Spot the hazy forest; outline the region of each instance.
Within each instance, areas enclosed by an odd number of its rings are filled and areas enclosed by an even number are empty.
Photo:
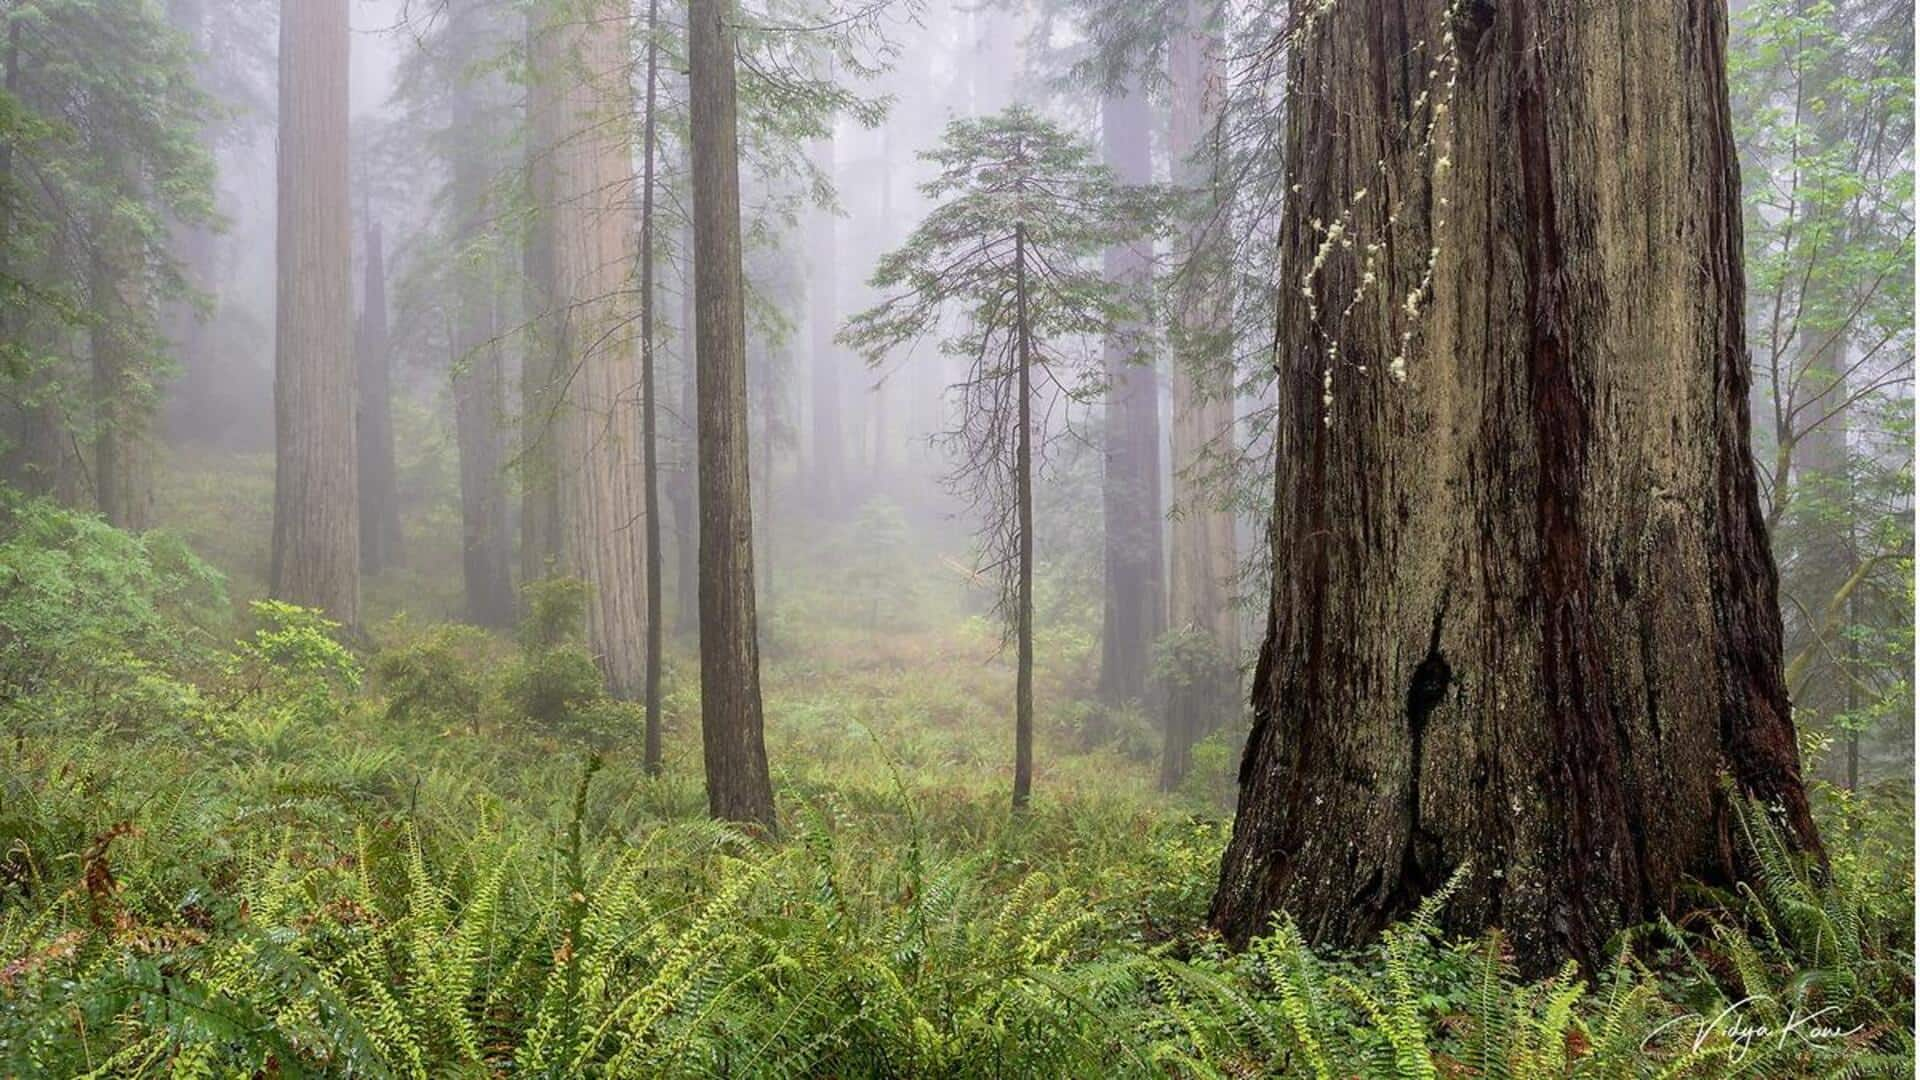
[[[1912,0],[0,0],[0,1077],[1911,1077],[1914,1073],[1914,9]]]

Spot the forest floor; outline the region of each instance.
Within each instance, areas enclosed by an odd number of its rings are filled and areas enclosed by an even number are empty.
[[[908,516],[876,505],[780,547],[764,627],[768,749],[780,806],[781,836],[758,840],[705,819],[696,668],[681,640],[670,655],[662,775],[641,769],[637,709],[600,696],[579,646],[563,634],[483,632],[442,622],[458,604],[455,552],[417,541],[408,564],[368,583],[369,628],[349,646],[311,613],[258,602],[271,486],[253,463],[170,475],[174,531],[133,538],[42,503],[7,503],[0,548],[0,719],[6,723],[0,837],[0,1075],[1424,1076],[1912,1075],[1912,803],[1905,791],[1815,793],[1834,857],[1832,881],[1816,881],[1772,848],[1762,815],[1749,822],[1767,884],[1749,895],[1716,897],[1693,923],[1634,931],[1611,969],[1528,981],[1510,969],[1498,934],[1449,942],[1419,917],[1353,955],[1311,950],[1285,921],[1246,954],[1228,954],[1202,926],[1230,819],[1231,749],[1208,746],[1187,789],[1157,792],[1152,724],[1085,705],[1094,648],[1082,621],[1061,615],[1041,631],[1035,805],[1010,811],[1010,677],[996,624]],[[409,538],[458,535],[444,506],[409,521]],[[534,607],[563,617],[578,597],[548,589]]]

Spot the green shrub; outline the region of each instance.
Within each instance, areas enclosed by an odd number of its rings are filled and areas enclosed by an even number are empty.
[[[106,724],[145,728],[184,722],[199,706],[198,694],[181,677],[211,664],[227,604],[222,577],[167,533],[130,534],[110,527],[98,517],[69,510],[43,499],[27,499],[0,487],[0,714],[13,727],[32,722]]]
[[[419,722],[438,727],[457,726],[478,734],[489,696],[490,635],[478,628],[461,624],[440,624],[402,644],[382,650],[373,664],[374,675],[387,700],[385,715],[394,722]]]

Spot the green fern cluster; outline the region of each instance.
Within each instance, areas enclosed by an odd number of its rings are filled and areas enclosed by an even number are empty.
[[[1609,969],[1521,978],[1500,935],[1449,942],[1436,929],[1458,877],[1370,950],[1321,950],[1284,917],[1243,953],[1230,953],[1201,928],[1227,830],[1202,798],[1186,804],[1157,794],[1151,768],[1067,738],[1045,760],[1048,798],[1016,817],[1005,810],[991,676],[973,662],[920,658],[902,670],[795,663],[769,672],[769,722],[785,836],[771,843],[706,820],[691,693],[670,696],[664,775],[641,770],[631,733],[610,727],[601,755],[586,755],[577,733],[521,723],[507,739],[459,720],[477,692],[485,709],[506,708],[489,680],[515,646],[461,632],[390,626],[368,669],[310,612],[269,606],[234,645],[176,654],[124,639],[180,704],[134,725],[102,721],[123,707],[64,670],[20,690],[0,759],[0,1076],[260,1076],[1411,1077],[1906,1076],[1912,1072],[1912,851],[1887,824],[1909,821],[1903,801],[1829,797],[1820,807],[1831,849],[1825,871],[1799,862],[1762,808],[1741,814],[1756,886],[1700,898],[1711,916],[1626,934]],[[159,580],[132,580],[131,612],[168,637]],[[59,562],[19,556],[47,584],[76,580]],[[1777,1034],[1816,1013],[1821,1033]]]

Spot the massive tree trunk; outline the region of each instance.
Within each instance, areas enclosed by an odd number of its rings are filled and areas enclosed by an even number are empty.
[[[375,573],[399,562],[402,536],[399,514],[391,401],[390,341],[383,232],[377,222],[368,221],[365,233],[364,297],[357,339],[357,446],[360,476],[360,556],[362,572]]]
[[[1455,930],[1500,924],[1530,971],[1569,955],[1596,964],[1615,930],[1684,905],[1685,878],[1725,885],[1744,871],[1729,789],[1759,801],[1797,843],[1817,853],[1782,677],[1776,587],[1750,456],[1738,190],[1724,79],[1725,20],[1718,0],[1550,0],[1455,9],[1444,0],[1357,0],[1304,15],[1294,57],[1287,151],[1295,192],[1284,217],[1277,362],[1281,375],[1272,608],[1255,684],[1255,724],[1242,766],[1239,810],[1210,919],[1233,943],[1244,943],[1284,909],[1315,942],[1357,943],[1471,863],[1444,919]]]
[[[1099,695],[1104,702],[1116,705],[1144,699],[1151,647],[1164,629],[1165,611],[1161,510],[1158,396],[1153,359],[1145,326],[1131,326],[1105,341],[1105,466],[1103,490],[1105,588]],[[1138,86],[1128,86],[1102,100],[1102,129],[1106,163],[1122,183],[1144,185],[1152,180],[1149,107]],[[1152,251],[1149,244],[1114,246],[1104,254],[1107,278],[1132,289],[1145,289]]]
[[[357,622],[359,594],[359,514],[348,190],[348,107],[349,29],[347,0],[305,0],[282,9],[280,34],[276,346],[275,369],[276,478],[270,591],[280,599],[323,609],[332,618],[350,626]]]
[[[844,472],[845,439],[842,422],[839,350],[834,341],[840,317],[837,288],[839,261],[837,246],[838,218],[831,210],[815,209],[810,218],[807,286],[811,373],[813,466],[809,480],[816,509],[831,516],[845,495]],[[831,134],[817,141],[813,149],[815,164],[831,178],[834,174],[835,143]]]
[[[1240,704],[1237,673],[1241,640],[1231,589],[1237,566],[1233,516],[1209,481],[1233,454],[1234,401],[1232,337],[1224,223],[1213,219],[1220,182],[1216,145],[1221,99],[1221,0],[1185,0],[1185,23],[1169,46],[1170,103],[1169,150],[1173,175],[1181,188],[1207,195],[1182,244],[1183,285],[1174,298],[1175,358],[1172,385],[1171,449],[1174,516],[1170,531],[1169,627],[1182,636],[1179,659],[1167,682],[1162,785],[1170,788],[1186,773],[1191,745],[1236,715]]]
[[[597,1],[535,28],[530,53],[536,74],[529,98],[534,206],[541,217],[548,304],[536,314],[552,347],[535,397],[546,414],[529,416],[536,444],[543,443],[556,493],[558,567],[589,585],[588,638],[614,696],[637,698],[644,684],[644,592],[645,538],[638,393],[639,376],[631,279],[636,216],[631,198],[632,98],[627,79],[631,18],[624,0]]]
[[[744,298],[741,241],[733,30],[727,21],[733,5],[725,0],[689,0],[692,172],[696,266],[702,724],[709,803],[714,816],[770,829],[775,825],[773,798],[764,747],[755,605],[750,494]]]
[[[515,611],[511,575],[512,549],[503,457],[504,368],[500,339],[501,283],[490,259],[469,260],[457,259],[450,376],[459,460],[462,527],[462,562],[467,618],[477,625],[499,628],[511,625]],[[457,249],[462,250],[479,241],[485,215],[489,164],[475,148],[462,145],[453,152],[451,190]],[[450,129],[482,145],[488,127],[486,106],[494,84],[465,76],[451,89]],[[487,15],[474,0],[462,0],[452,12],[451,41],[464,69],[481,57]]]

